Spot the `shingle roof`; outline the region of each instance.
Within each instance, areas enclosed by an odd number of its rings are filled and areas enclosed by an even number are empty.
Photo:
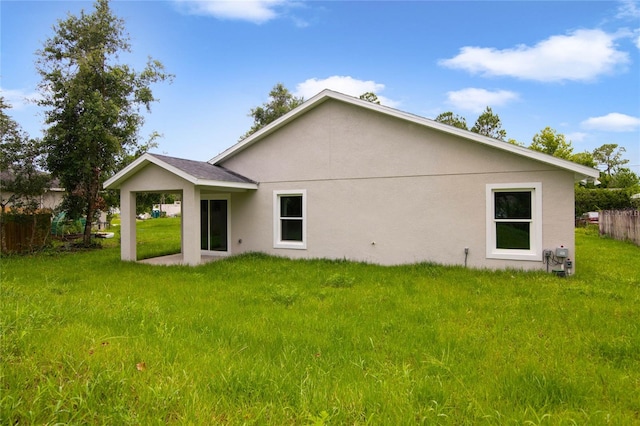
[[[213,165],[207,162],[190,160],[162,155],[150,153],[150,155],[200,180],[207,180],[227,182],[248,183],[255,183],[254,181],[231,171],[221,166]]]
[[[116,189],[120,187],[123,182],[150,163],[162,168],[190,182],[195,185],[201,186],[216,187],[245,190],[248,189],[257,189],[257,182],[229,170],[221,166],[211,164],[207,162],[184,159],[157,154],[145,153],[105,182],[104,189]]]

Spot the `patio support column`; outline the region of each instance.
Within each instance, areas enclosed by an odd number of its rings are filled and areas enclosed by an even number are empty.
[[[126,261],[137,261],[136,244],[136,193],[126,190],[121,189],[120,194],[121,201],[120,205],[121,215],[121,260]]]
[[[190,265],[197,265],[201,263],[200,242],[200,189],[194,185],[183,190],[182,211],[181,224],[182,222],[182,243],[183,263]]]

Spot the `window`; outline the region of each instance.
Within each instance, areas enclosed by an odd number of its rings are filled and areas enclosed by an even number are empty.
[[[486,256],[490,258],[520,260],[541,260],[542,232],[541,219],[542,215],[541,196],[541,183],[527,183],[525,184],[493,184],[487,185],[486,193],[487,201],[487,248]]]
[[[274,191],[274,248],[306,249],[306,190],[296,190],[294,191]]]

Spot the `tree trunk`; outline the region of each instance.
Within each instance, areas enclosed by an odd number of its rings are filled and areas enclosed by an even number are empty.
[[[87,204],[86,219],[83,240],[83,244],[88,247],[91,243],[91,229],[93,217],[96,212],[98,204],[98,199],[100,184],[100,168],[95,168],[87,189]]]

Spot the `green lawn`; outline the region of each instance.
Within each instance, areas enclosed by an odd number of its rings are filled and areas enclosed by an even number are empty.
[[[196,267],[165,267],[121,262],[115,240],[107,240],[102,250],[72,253],[53,253],[1,259],[0,424],[320,424],[638,424],[640,418],[640,247],[603,238],[591,230],[578,229],[577,275],[564,280],[544,273],[494,272],[423,264],[399,267],[385,267],[338,261],[294,261],[251,254]],[[159,219],[138,224],[141,243],[165,252],[171,237],[155,243],[150,228],[180,221]]]

